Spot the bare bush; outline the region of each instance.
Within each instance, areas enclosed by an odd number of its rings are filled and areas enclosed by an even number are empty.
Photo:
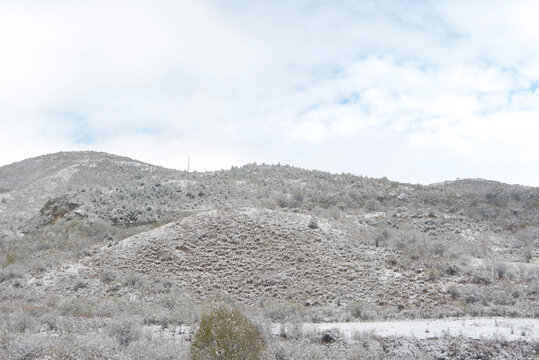
[[[0,283],[11,279],[19,279],[23,277],[24,273],[24,269],[23,267],[19,265],[15,265],[12,264],[8,266],[0,271]]]
[[[318,227],[318,222],[314,216],[312,216],[309,222],[308,227],[312,229],[317,229]]]
[[[365,202],[365,206],[363,207],[369,211],[377,211],[380,207],[379,202],[374,199],[370,199]]]
[[[107,331],[108,335],[113,338],[122,346],[127,346],[132,343],[140,339],[141,333],[140,325],[133,320],[125,318],[127,319],[121,319],[113,322],[108,326]]]
[[[377,311],[375,306],[373,305],[361,302],[353,302],[347,305],[347,309],[351,316],[356,319],[367,320],[374,320],[377,316]]]
[[[471,275],[471,279],[473,283],[478,284],[488,284],[492,282],[492,276],[490,272],[486,269],[482,268],[478,269],[476,269],[472,271]]]
[[[102,271],[100,275],[100,281],[104,282],[105,283],[110,283],[116,280],[117,278],[117,273],[111,270],[106,269]]]

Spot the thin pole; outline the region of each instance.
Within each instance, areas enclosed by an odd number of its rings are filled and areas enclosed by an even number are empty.
[[[190,159],[188,155],[187,171],[189,173]]]

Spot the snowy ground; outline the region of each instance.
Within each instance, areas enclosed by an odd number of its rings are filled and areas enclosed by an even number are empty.
[[[517,318],[448,318],[437,320],[421,320],[374,322],[328,323],[304,323],[302,329],[304,333],[331,330],[338,330],[344,338],[349,340],[364,333],[370,333],[377,336],[386,337],[392,336],[403,337],[413,337],[419,339],[434,338],[446,336],[460,336],[475,339],[491,339],[512,341],[516,340],[529,341],[539,341],[539,319]],[[283,324],[274,324],[273,333],[277,335],[282,332]],[[292,329],[292,325],[285,325],[286,332]]]

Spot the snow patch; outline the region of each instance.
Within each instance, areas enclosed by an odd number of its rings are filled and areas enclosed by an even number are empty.
[[[51,179],[56,179],[61,180],[67,182],[79,171],[78,166],[79,168],[79,164],[75,164],[65,168],[59,171],[53,176],[52,175]]]
[[[369,219],[379,217],[385,217],[386,215],[386,213],[384,212],[374,212],[372,213],[368,213],[364,215],[365,220],[366,219]]]
[[[303,323],[302,328],[303,332],[321,332],[334,329],[339,331],[345,339],[350,340],[362,333],[369,333],[382,337],[411,337],[419,339],[425,339],[443,337],[465,337],[473,339],[486,339],[516,341],[539,341],[539,319],[519,318],[447,318],[448,319],[374,322],[326,323]],[[282,332],[282,324],[273,324],[272,331],[276,335]],[[285,326],[285,330],[293,326],[289,324]]]

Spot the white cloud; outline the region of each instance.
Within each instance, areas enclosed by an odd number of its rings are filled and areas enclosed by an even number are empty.
[[[537,2],[529,1],[356,2],[268,1],[114,1],[69,2],[59,1],[4,1],[0,6],[0,41],[3,55],[0,59],[0,165],[45,152],[90,148],[122,154],[165,166],[182,168],[189,154],[199,170],[218,169],[250,161],[279,162],[340,172],[346,171],[415,182],[429,182],[458,177],[484,177],[510,182],[539,185],[539,164],[537,142],[539,63],[539,28],[536,24]]]

